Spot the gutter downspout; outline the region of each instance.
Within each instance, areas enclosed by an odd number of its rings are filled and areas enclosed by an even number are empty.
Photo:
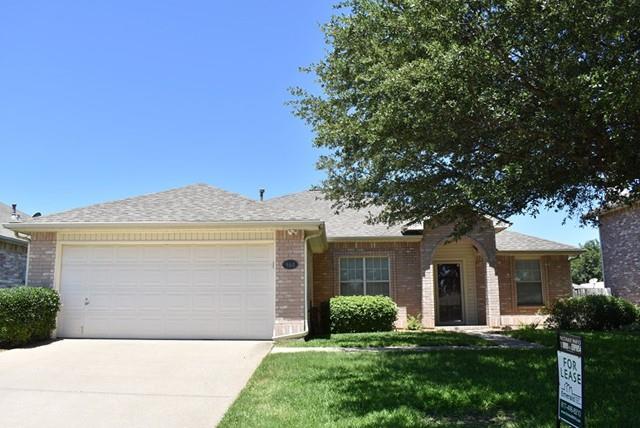
[[[318,233],[305,237],[304,242],[304,246],[305,250],[304,255],[304,266],[305,270],[304,275],[304,330],[301,332],[273,337],[272,340],[276,340],[293,339],[302,338],[308,335],[309,331],[308,312],[308,244],[308,240],[312,238],[320,236],[322,233],[322,229]]]

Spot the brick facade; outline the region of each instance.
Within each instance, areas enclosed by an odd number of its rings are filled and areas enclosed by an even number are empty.
[[[27,276],[27,283],[31,286],[36,286],[54,288],[55,263],[56,255],[56,233],[48,232],[32,233],[29,255],[29,270]]]
[[[11,242],[0,241],[0,287],[17,285],[21,285],[25,283],[25,278],[27,255],[27,244],[23,245]]]
[[[327,251],[313,255],[313,296],[312,303],[314,307],[318,308],[332,297],[340,294],[339,285],[339,261],[341,257],[389,257],[390,295],[398,305],[400,314],[398,322],[399,327],[406,326],[406,315],[417,315],[421,313],[420,298],[421,294],[420,283],[420,242],[389,242],[381,241],[375,242],[365,241],[363,242],[342,242],[330,243]]]
[[[632,207],[614,210],[604,214],[600,217],[600,237],[602,253],[605,286],[611,288],[613,294],[631,301],[640,305],[640,205]]]
[[[399,241],[395,242],[340,242],[330,243],[327,251],[313,255],[313,291],[312,301],[313,307],[317,310],[333,296],[339,295],[339,258],[346,256],[379,256],[390,257],[390,294],[399,307],[399,320],[397,324],[400,328],[406,326],[406,315],[421,314],[426,328],[435,326],[435,300],[432,261],[425,254],[425,247],[432,257],[436,249],[446,241],[446,230],[441,230],[436,234],[427,236],[420,242]],[[495,249],[495,240],[490,237],[492,230],[477,230],[469,236],[469,245],[479,247],[475,259],[475,279],[478,319],[478,324],[496,326],[530,321],[532,316],[537,313],[540,307],[517,307],[515,300],[514,256],[498,255]],[[543,302],[547,303],[571,293],[570,267],[567,255],[548,255],[539,256],[543,278]],[[316,322],[327,322],[323,318],[327,314],[320,314]],[[422,266],[428,261],[428,270]],[[431,288],[423,293],[425,285]],[[488,256],[492,251],[493,257]]]
[[[344,256],[379,256],[388,257],[390,261],[390,295],[399,306],[400,312],[398,327],[406,327],[406,316],[422,314],[423,324],[432,328],[435,324],[435,300],[432,260],[435,249],[444,243],[449,232],[445,227],[427,233],[420,240],[388,241],[330,242],[325,252],[313,254],[309,271],[310,289],[308,297],[309,307],[317,308],[334,296],[339,295],[339,259]],[[494,232],[478,229],[469,235],[468,244],[475,248],[475,275],[478,322],[483,325],[498,325],[505,322],[505,316],[521,316],[534,314],[538,308],[518,308],[515,299],[515,288],[513,270],[514,256],[496,255]],[[306,330],[305,319],[305,234],[302,230],[294,231],[280,230],[275,233],[275,271],[276,291],[274,336],[302,333]],[[56,250],[56,233],[33,233],[29,257],[28,284],[36,286],[54,287]],[[568,256],[549,255],[540,257],[543,274],[545,303],[570,293],[571,287]],[[298,260],[298,268],[286,270],[281,264],[288,259]]]
[[[276,258],[275,262],[276,278],[276,317],[274,331],[274,336],[279,336],[300,333],[305,330],[305,322],[304,303],[305,268],[304,264],[305,252],[304,232],[300,230],[291,231],[279,230],[276,234]],[[298,261],[298,267],[294,269],[286,269],[281,265],[284,261],[290,259]]]
[[[559,298],[570,296],[572,292],[571,282],[570,267],[567,255],[548,255],[539,257],[542,280],[543,298],[544,305],[548,305]],[[542,306],[518,306],[517,301],[517,294],[515,278],[515,256],[498,255],[497,260],[497,264],[500,293],[500,309],[501,315],[534,315],[538,314]]]

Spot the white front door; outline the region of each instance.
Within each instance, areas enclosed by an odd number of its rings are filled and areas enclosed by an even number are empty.
[[[275,307],[274,247],[272,243],[260,244],[193,245],[63,245],[62,250],[60,289],[62,307],[58,333],[60,337],[114,338],[257,339],[271,339],[273,332]]]

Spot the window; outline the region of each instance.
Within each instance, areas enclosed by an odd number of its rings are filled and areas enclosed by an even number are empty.
[[[340,258],[340,295],[389,295],[389,260],[385,257],[376,257],[354,258]]]
[[[543,305],[542,288],[542,284],[539,260],[516,260],[516,276],[517,300],[518,306],[539,306]]]

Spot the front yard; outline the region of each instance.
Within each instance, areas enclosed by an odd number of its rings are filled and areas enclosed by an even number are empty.
[[[487,349],[483,350],[458,350],[423,353],[407,352],[361,353],[318,353],[280,354],[267,356],[237,400],[227,413],[220,426],[225,427],[335,426],[342,427],[470,427],[493,426],[524,427],[555,427],[555,350],[551,348],[538,350]],[[632,333],[585,333],[587,420],[588,426],[632,426],[640,417],[640,408],[636,405],[640,400],[640,335]],[[556,343],[554,333],[545,331],[511,333],[520,338],[527,338],[548,345]]]
[[[454,346],[490,346],[492,343],[482,338],[462,333],[445,331],[431,332],[397,332],[364,333],[352,333],[334,334],[324,337],[318,337],[308,340],[286,341],[278,342],[276,346],[295,347],[352,347],[415,346],[441,346],[445,345]]]

